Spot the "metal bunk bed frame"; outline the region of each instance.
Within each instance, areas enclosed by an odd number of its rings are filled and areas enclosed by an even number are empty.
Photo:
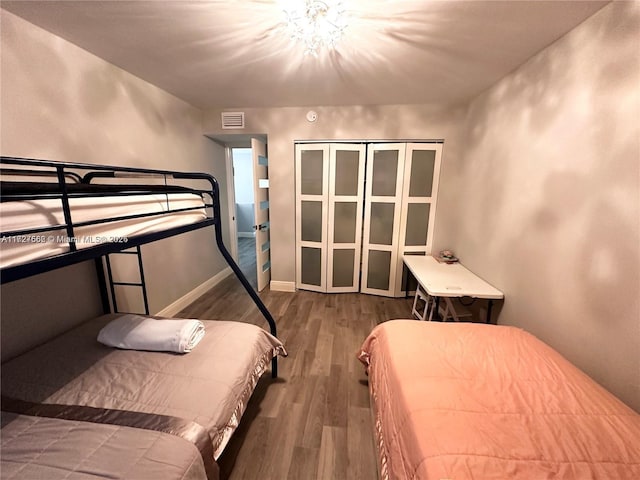
[[[0,156],[0,162],[3,166],[0,173],[23,177],[56,177],[57,193],[20,193],[0,194],[0,202],[32,200],[57,199],[61,201],[65,222],[58,225],[0,232],[2,241],[9,237],[30,236],[52,231],[64,232],[70,251],[19,265],[9,266],[0,270],[0,283],[4,284],[81,262],[91,260],[95,262],[104,313],[111,313],[111,307],[102,257],[136,247],[140,261],[140,245],[203,228],[213,226],[218,249],[269,325],[270,333],[277,338],[277,331],[274,319],[225,246],[222,237],[222,231],[219,192],[219,184],[211,174],[140,168],[85,164]],[[89,185],[96,178],[112,178],[163,179],[166,185],[167,179],[205,181],[209,183],[210,188],[189,190],[210,198],[211,203],[205,202],[204,208],[213,210],[213,216],[197,222],[160,231],[128,237],[126,243],[101,243],[81,249],[76,249],[74,228],[117,221],[163,215],[168,212],[135,214],[91,221],[74,223],[71,216],[70,198],[171,193],[169,187],[165,190],[144,190],[142,185],[124,186],[123,192],[93,193],[76,193],[68,191],[68,183]],[[272,358],[272,377],[277,378],[277,357]],[[203,208],[201,206],[171,210],[172,213]],[[146,290],[144,275],[141,268],[141,287]],[[6,169],[4,165],[19,166]],[[113,293],[113,280],[109,274]],[[87,172],[81,176],[76,171]],[[148,311],[145,292],[145,307]]]

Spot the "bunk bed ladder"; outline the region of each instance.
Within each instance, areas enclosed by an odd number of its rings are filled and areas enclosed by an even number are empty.
[[[115,288],[117,286],[131,286],[141,288],[144,305],[144,314],[149,316],[149,309],[146,284],[144,274],[141,248],[139,244],[134,250],[125,250],[107,254],[105,256],[110,290],[114,313],[120,313],[118,309]],[[140,282],[124,282],[114,281],[110,258],[111,255],[137,255]]]

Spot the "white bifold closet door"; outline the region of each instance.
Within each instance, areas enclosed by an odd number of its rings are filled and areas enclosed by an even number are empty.
[[[359,292],[364,173],[365,146],[360,144],[296,144],[296,288],[323,292]]]
[[[442,145],[433,143],[395,143],[391,144],[370,144],[368,148],[363,237],[362,292],[395,297],[404,295],[406,275],[402,259],[403,255],[426,255],[431,253],[432,246]]]
[[[364,214],[362,285],[361,292],[387,296],[394,296],[394,289],[397,272],[400,223],[406,144],[401,142],[391,144],[369,144],[368,149],[368,158],[366,176],[366,200]]]

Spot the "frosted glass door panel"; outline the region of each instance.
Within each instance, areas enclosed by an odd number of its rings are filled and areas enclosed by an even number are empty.
[[[391,251],[386,251],[370,250],[368,258],[368,264],[367,287],[370,289],[382,290],[384,291],[389,290],[391,267]]]
[[[359,172],[361,163],[360,158],[362,153],[357,151],[336,150],[335,177],[335,196],[357,196],[359,191]]]
[[[357,206],[357,202],[335,202],[334,209],[334,243],[356,243]]]
[[[399,152],[395,150],[383,150],[379,151],[375,151],[373,160],[372,183],[371,195],[376,196],[390,196],[392,197],[396,195],[396,182],[398,170],[398,160]]]
[[[301,193],[304,195],[323,195],[323,151],[319,150],[303,150],[301,153],[301,165],[300,169],[301,183]]]
[[[353,286],[354,280],[355,256],[355,250],[351,249],[336,249],[333,253],[333,263],[332,286],[340,288]]]
[[[301,201],[301,217],[302,227],[301,237],[302,241],[322,242],[322,227],[323,223],[322,214],[323,206],[321,201]]]
[[[423,246],[427,245],[430,204],[422,203],[407,204],[407,219],[405,241],[405,246]]]
[[[412,153],[412,164],[411,162],[409,197],[432,197],[433,179],[435,166],[436,154],[436,150],[414,150]]]
[[[322,253],[321,249],[317,248],[302,247],[301,258],[302,284],[321,286],[322,284]]]
[[[370,244],[385,245],[391,245],[393,241],[393,233],[395,206],[393,203],[384,203],[376,202],[371,204],[371,211],[369,241]]]

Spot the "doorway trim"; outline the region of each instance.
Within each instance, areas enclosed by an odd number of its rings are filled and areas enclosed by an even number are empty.
[[[238,263],[237,221],[236,220],[237,216],[235,200],[233,163],[232,152],[232,147],[225,145],[225,154],[226,176],[227,191],[229,231],[231,245],[230,252],[234,260]]]

